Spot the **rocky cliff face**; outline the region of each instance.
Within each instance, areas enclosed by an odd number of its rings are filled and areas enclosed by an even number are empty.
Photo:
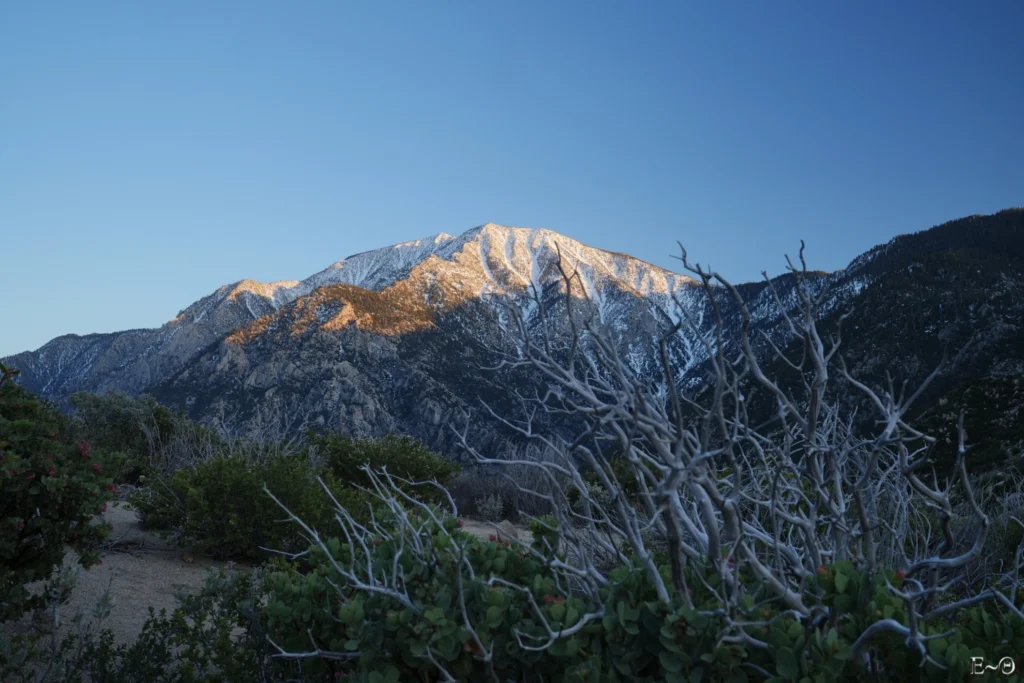
[[[523,371],[490,370],[516,342],[509,311],[517,311],[536,334],[540,317],[534,291],[553,320],[565,324],[561,263],[573,274],[573,293],[615,338],[619,352],[641,377],[659,377],[657,340],[685,311],[698,320],[711,321],[710,304],[694,280],[624,255],[592,248],[553,232],[485,225],[455,236],[445,234],[355,255],[303,280],[265,284],[248,281],[228,285],[192,305],[159,329],[57,338],[36,351],[8,358],[28,387],[60,401],[77,390],[148,392],[202,420],[226,412],[242,420],[268,409],[360,435],[410,434],[445,452],[454,451],[453,426],[462,427],[470,417],[480,441],[496,443],[509,435],[496,421],[483,417],[481,401],[514,416],[519,409],[513,393],[534,394],[538,383]],[[844,271],[816,276],[812,285],[830,290],[823,313],[827,325],[852,304],[856,313],[847,322],[847,361],[872,380],[885,368],[916,378],[940,359],[942,345],[959,354],[943,392],[970,378],[1021,374],[1024,363],[1020,331],[1024,211],[1006,211],[994,216],[974,217],[896,239],[857,258]],[[766,283],[740,285],[758,331],[779,338],[782,313]],[[676,382],[693,387],[701,382],[704,351],[697,339],[682,334],[669,347]],[[786,309],[797,305],[791,276],[772,281]],[[728,328],[738,329],[740,313],[728,296],[717,294]]]

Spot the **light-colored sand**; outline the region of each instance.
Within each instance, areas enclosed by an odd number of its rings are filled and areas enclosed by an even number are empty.
[[[103,516],[114,528],[108,540],[114,544],[102,557],[102,563],[87,570],[79,568],[77,581],[68,603],[62,608],[64,628],[71,628],[69,617],[80,611],[90,616],[108,584],[113,603],[110,613],[100,627],[111,629],[117,643],[129,642],[137,638],[152,606],[158,614],[163,607],[170,613],[176,605],[175,595],[180,591],[193,593],[204,584],[207,569],[213,567],[228,567],[229,563],[210,560],[196,555],[193,562],[185,562],[183,550],[140,528],[137,515],[123,503],[113,503]],[[75,565],[77,561],[76,553],[68,552],[64,564]],[[235,564],[235,568],[245,570],[246,566]]]

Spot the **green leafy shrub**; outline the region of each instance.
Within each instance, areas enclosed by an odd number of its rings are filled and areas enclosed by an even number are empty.
[[[1019,680],[996,671],[972,677],[972,656],[994,663],[1024,648],[1024,621],[979,606],[961,612],[955,629],[927,627],[929,661],[923,661],[898,633],[883,632],[867,643],[865,660],[854,658],[854,642],[869,627],[885,618],[906,626],[902,600],[891,591],[905,583],[901,572],[867,574],[844,562],[822,567],[805,587],[821,593],[830,612],[819,622],[802,621],[768,600],[753,577],[740,573],[749,590],[737,613],[725,614],[715,596],[722,588],[717,571],[694,564],[687,567],[688,601],[673,590],[671,605],[659,601],[648,574],[636,563],[626,563],[609,574],[610,583],[592,598],[565,589],[546,560],[510,542],[481,541],[461,532],[457,519],[433,520],[413,513],[419,541],[432,548],[433,563],[417,559],[392,522],[385,522],[369,543],[372,566],[402,573],[408,601],[382,591],[362,591],[338,570],[369,579],[362,557],[354,562],[348,544],[334,538],[299,561],[273,560],[264,570],[211,573],[200,594],[182,597],[174,613],[151,614],[137,642],[116,646],[109,631],[88,639],[67,664],[68,683],[156,682],[161,683],[225,683],[249,681],[440,681],[439,664],[458,681],[495,680],[619,683],[751,681],[771,682]],[[767,649],[718,639],[726,618],[744,620],[747,634],[770,645]],[[276,646],[310,657],[279,659]]]
[[[86,440],[75,444],[63,443],[56,427],[59,421],[56,412],[13,381],[17,371],[0,365],[0,527],[0,621],[16,617],[38,606],[42,598],[28,594],[26,584],[47,578],[62,561],[68,545],[79,554],[79,563],[87,568],[99,561],[98,546],[109,533],[110,525],[94,523],[95,517],[104,510],[115,489],[110,473],[120,462],[121,456],[95,451]]]
[[[141,476],[149,476],[156,471],[174,469],[176,441],[182,439],[209,443],[221,450],[226,444],[213,431],[188,420],[182,411],[174,411],[158,403],[149,395],[134,397],[112,392],[101,394],[78,392],[71,396],[70,401],[74,409],[74,428],[80,436],[99,448],[125,453],[124,465],[115,474],[116,480],[135,484]]]
[[[222,455],[175,473],[166,481],[160,480],[148,490],[136,493],[128,500],[150,527],[175,533],[179,542],[218,559],[255,558],[267,556],[265,549],[291,551],[304,546],[300,528],[285,516],[263,490],[265,483],[271,493],[314,528],[333,528],[331,518],[335,506],[316,478],[317,473],[304,457],[281,455],[255,464],[240,456]],[[369,498],[362,492],[339,485],[333,474],[329,472],[322,477],[336,499],[360,519],[367,518]]]
[[[489,680],[493,672],[499,680],[560,681],[639,681],[684,680],[671,674],[681,671],[691,653],[712,652],[716,635],[709,621],[687,611],[669,614],[655,599],[642,573],[629,567],[615,577],[620,584],[605,591],[605,618],[592,620],[572,636],[556,640],[550,647],[533,651],[519,645],[519,637],[530,643],[542,643],[547,639],[540,613],[554,629],[574,627],[595,606],[579,596],[565,594],[539,557],[508,543],[480,541],[456,530],[456,520],[447,519],[444,530],[427,521],[421,536],[438,550],[435,564],[419,562],[391,539],[374,541],[373,565],[402,568],[411,599],[409,605],[381,593],[359,592],[336,571],[334,562],[358,574],[360,567],[350,562],[349,545],[333,539],[326,544],[333,561],[322,551],[313,551],[310,571],[279,571],[268,578],[270,597],[266,610],[271,637],[285,649],[309,650],[311,634],[320,649],[355,653],[351,661],[322,661],[305,669],[315,676],[348,676],[347,680],[374,680],[374,674],[400,680],[437,680],[436,659],[460,681]],[[707,666],[707,676],[689,680],[721,680],[717,674],[739,669],[746,653],[737,648],[721,666]],[[459,578],[461,557],[474,567],[477,579]],[[459,591],[476,637],[465,627]],[[654,630],[644,638],[638,637],[647,626]],[[502,582],[527,587],[522,592]],[[503,581],[487,585],[492,576]]]
[[[183,412],[175,412],[157,402],[151,395],[132,397],[119,393],[96,394],[87,392],[77,392],[70,397],[70,402],[87,436],[100,445],[123,452],[131,456],[143,457],[149,453],[153,440],[169,439],[180,429],[185,420]]]
[[[263,490],[265,483],[273,495],[314,529],[336,529],[332,497],[360,521],[369,520],[371,496],[355,487],[369,482],[361,466],[387,467],[389,472],[411,479],[447,481],[457,470],[457,465],[436,455],[412,439],[393,437],[377,440],[355,440],[334,436],[313,436],[313,445],[319,447],[325,467],[317,469],[304,454],[287,454],[283,449],[256,461],[241,454],[220,453],[163,477],[155,476],[148,487],[133,494],[129,500],[147,526],[175,536],[178,542],[219,559],[254,558],[267,557],[267,549],[291,552],[305,547],[301,528],[283,514]],[[417,487],[409,493],[425,500],[437,499],[439,490],[427,487]]]
[[[316,448],[323,457],[327,468],[335,477],[338,482],[352,486],[369,486],[369,479],[362,467],[367,466],[376,471],[386,467],[388,473],[416,482],[435,481],[444,485],[461,469],[455,462],[432,452],[420,442],[409,437],[390,435],[380,439],[353,439],[346,436],[331,434],[323,435],[309,434],[310,444]],[[426,500],[439,500],[439,491],[432,487],[418,487],[406,491]]]
[[[275,572],[268,577],[269,599],[266,609],[270,636],[285,649],[310,648],[308,631],[324,649],[360,652],[356,662],[308,662],[305,670],[313,679],[351,675],[348,680],[375,680],[421,680],[437,671],[426,658],[427,648],[463,680],[484,680],[473,675],[486,675],[467,631],[461,627],[455,577],[457,564],[446,551],[454,549],[446,533],[426,521],[422,536],[440,550],[435,565],[419,562],[410,554],[400,554],[397,543],[375,540],[374,562],[390,568],[397,561],[413,596],[412,608],[382,595],[363,595],[346,585],[324,552],[315,549],[304,573],[294,569]],[[478,618],[485,648],[493,644],[498,672],[511,672],[527,662],[519,662],[511,626],[528,627],[522,620],[528,599],[512,591],[476,582],[466,587],[467,608]],[[480,570],[523,582],[541,575],[541,563],[533,556],[513,549],[507,544],[485,543],[463,536],[469,561]],[[348,563],[348,545],[334,538],[327,542],[331,555],[349,569],[359,569]],[[556,592],[552,581],[537,584],[538,591]],[[456,532],[454,519],[447,520],[448,532]],[[542,655],[530,658],[541,664]],[[341,595],[330,584],[341,586]]]
[[[963,681],[977,656],[993,662],[1024,647],[1024,621],[980,607],[962,611],[966,626],[929,643],[929,662],[907,647],[903,635],[884,630],[862,650],[867,660],[854,660],[854,642],[870,626],[886,618],[906,626],[904,603],[888,587],[898,588],[904,580],[899,572],[869,575],[844,562],[821,568],[805,589],[821,592],[831,613],[817,623],[800,620],[771,600],[753,577],[739,573],[749,591],[738,614],[722,612],[715,592],[722,589],[718,572],[692,564],[686,568],[689,602],[673,590],[671,605],[659,601],[649,575],[636,563],[617,567],[597,600],[565,591],[545,559],[509,542],[483,542],[458,531],[456,520],[449,518],[440,525],[424,519],[419,540],[434,547],[433,563],[418,561],[396,529],[387,527],[372,541],[369,556],[371,565],[403,573],[408,601],[382,591],[360,590],[345,574],[369,581],[364,559],[353,560],[349,544],[334,538],[312,552],[302,569],[284,564],[267,579],[269,598],[264,612],[269,636],[286,650],[305,653],[315,648],[333,654],[305,664],[306,680],[440,680],[438,663],[457,680],[578,681],[772,681]],[[743,620],[748,635],[770,645],[767,649],[718,639],[727,618]],[[555,632],[579,626],[569,635],[554,638],[547,647],[528,648],[548,642],[545,620]],[[948,628],[928,626],[926,633],[937,636]],[[975,680],[1013,680],[989,675]],[[667,566],[660,568],[666,581],[671,573]],[[580,625],[586,614],[595,617]]]

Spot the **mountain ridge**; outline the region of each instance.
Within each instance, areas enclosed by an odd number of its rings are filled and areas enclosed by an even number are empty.
[[[8,363],[22,366],[24,382],[59,399],[83,389],[114,390],[136,393],[182,364],[193,354],[222,337],[326,285],[349,284],[376,291],[392,286],[433,257],[439,260],[415,275],[423,288],[430,289],[430,279],[460,277],[461,288],[475,279],[479,296],[489,287],[506,291],[526,282],[534,284],[539,271],[528,245],[553,241],[576,254],[610,254],[549,230],[501,226],[487,222],[454,236],[443,233],[354,254],[300,280],[283,280],[267,283],[246,279],[224,285],[180,310],[176,316],[160,327],[74,335],[61,335],[35,350],[7,356]],[[495,268],[475,268],[471,255],[459,260],[458,255],[479,235],[484,235],[481,245],[489,241],[503,245],[503,254],[486,254],[482,258],[485,263],[501,255]],[[112,346],[124,357],[100,365],[102,377],[81,377]],[[608,266],[617,260],[639,263],[634,257],[610,255],[602,265],[604,274],[616,274]],[[449,282],[437,290],[449,299],[466,296]],[[637,284],[643,287],[642,268],[633,268]],[[168,350],[162,359],[153,360],[153,348]],[[489,273],[488,283],[480,282],[480,273]],[[503,267],[519,257],[519,266]],[[67,370],[77,364],[78,373]],[[661,268],[655,273],[672,273]],[[116,374],[127,366],[128,372]]]
[[[266,406],[310,412],[321,423],[356,434],[377,435],[397,431],[419,437],[433,447],[450,451],[453,445],[444,425],[478,409],[481,399],[513,409],[505,392],[530,388],[524,374],[487,375],[474,367],[495,365],[501,353],[515,348],[508,315],[516,311],[533,330],[540,315],[536,298],[556,318],[564,313],[564,290],[558,258],[574,273],[573,293],[607,327],[623,357],[637,375],[656,377],[661,366],[654,341],[679,320],[684,309],[696,319],[711,320],[709,304],[694,278],[650,264],[628,255],[594,248],[550,230],[500,226],[488,222],[455,236],[443,233],[351,255],[304,279],[263,283],[244,279],[221,287],[191,304],[161,327],[75,337],[63,334],[34,351],[10,356],[5,362],[22,370],[23,384],[61,402],[76,391],[148,392],[202,420],[228,403],[244,414]],[[898,236],[852,259],[845,269],[812,275],[811,288],[830,288],[823,312],[826,319],[856,302],[873,302],[877,315],[856,320],[880,338],[896,333],[891,348],[903,358],[898,364],[913,376],[934,353],[920,330],[939,323],[919,306],[904,306],[905,292],[921,297],[935,290],[935,300],[945,307],[966,297],[979,302],[985,296],[984,283],[963,280],[958,291],[939,272],[965,259],[1004,284],[997,306],[980,317],[963,308],[956,315],[987,325],[982,334],[946,333],[974,344],[980,360],[959,361],[966,374],[1021,365],[1010,341],[1018,328],[1016,257],[1024,253],[1020,238],[1024,211],[1010,209],[993,215],[958,219],[925,231]],[[795,278],[788,273],[765,281],[737,285],[748,304],[761,351],[768,354],[768,339],[782,339],[783,312],[796,306]],[[696,338],[682,333],[668,348],[678,383],[699,384],[706,353]],[[851,366],[873,372],[887,347],[854,342]],[[724,292],[715,290],[728,330],[736,331],[741,312]],[[896,332],[883,311],[898,310],[907,332]],[[496,443],[509,435],[491,427],[485,439]],[[927,273],[927,291],[914,284]]]

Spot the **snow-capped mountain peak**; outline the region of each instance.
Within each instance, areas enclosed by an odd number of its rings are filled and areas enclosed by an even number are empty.
[[[690,279],[628,256],[594,248],[548,229],[512,227],[486,223],[456,235],[441,233],[349,256],[304,279],[265,283],[247,279],[223,286],[188,306],[159,329],[95,335],[88,342],[61,343],[60,362],[38,362],[37,383],[54,395],[65,395],[84,387],[138,391],[181,367],[193,354],[235,330],[277,313],[325,285],[349,285],[381,295],[388,305],[415,305],[447,310],[491,295],[516,300],[526,313],[532,312],[530,295],[562,280],[556,264],[560,256],[567,271],[575,274],[582,292],[594,302],[602,319],[621,318],[637,296],[664,313],[671,293],[692,283]],[[45,346],[35,356],[41,360],[50,356]]]
[[[595,293],[604,279],[612,278],[642,296],[658,293],[666,294],[693,282],[690,278],[652,265],[626,255],[593,248],[549,229],[511,227],[487,223],[455,236],[443,233],[352,255],[301,281],[307,289],[330,284],[348,284],[379,291],[410,277],[416,269],[439,271],[434,275],[456,274],[463,278],[463,285],[479,293],[485,289],[502,291],[523,286],[538,285],[558,275],[554,265],[560,254],[568,268],[579,269],[579,275]]]
[[[662,371],[659,341],[683,315],[702,329],[720,313],[728,346],[748,313],[756,351],[770,358],[786,327],[783,313],[799,303],[792,276],[739,286],[746,312],[721,290],[708,297],[692,279],[621,253],[594,248],[557,232],[486,223],[456,236],[443,233],[349,256],[305,279],[263,283],[245,279],[220,287],[159,328],[55,338],[39,349],[3,359],[20,370],[24,385],[60,402],[77,391],[153,391],[157,398],[202,419],[218,400],[249,407],[270,403],[314,412],[350,433],[409,433],[442,450],[450,446],[449,421],[510,390],[529,395],[531,387],[523,377],[482,372],[498,364],[493,349],[515,350],[518,338],[510,323],[507,306],[517,307],[534,331],[539,310],[531,296],[538,293],[555,326],[566,321],[558,260],[572,277],[574,294],[586,294],[592,312],[612,333],[620,355],[638,376],[655,378]],[[819,313],[829,317],[856,301],[861,312],[847,324],[852,338],[844,340],[844,360],[859,373],[888,371],[890,354],[910,373],[934,366],[935,337],[967,349],[955,359],[961,375],[1020,373],[1020,281],[1024,211],[1010,211],[987,217],[962,219],[921,233],[899,237],[854,259],[846,269],[811,278],[812,291],[829,290]],[[666,347],[673,380],[685,388],[699,385],[708,351],[699,336],[683,331]],[[890,349],[878,340],[896,340]]]

